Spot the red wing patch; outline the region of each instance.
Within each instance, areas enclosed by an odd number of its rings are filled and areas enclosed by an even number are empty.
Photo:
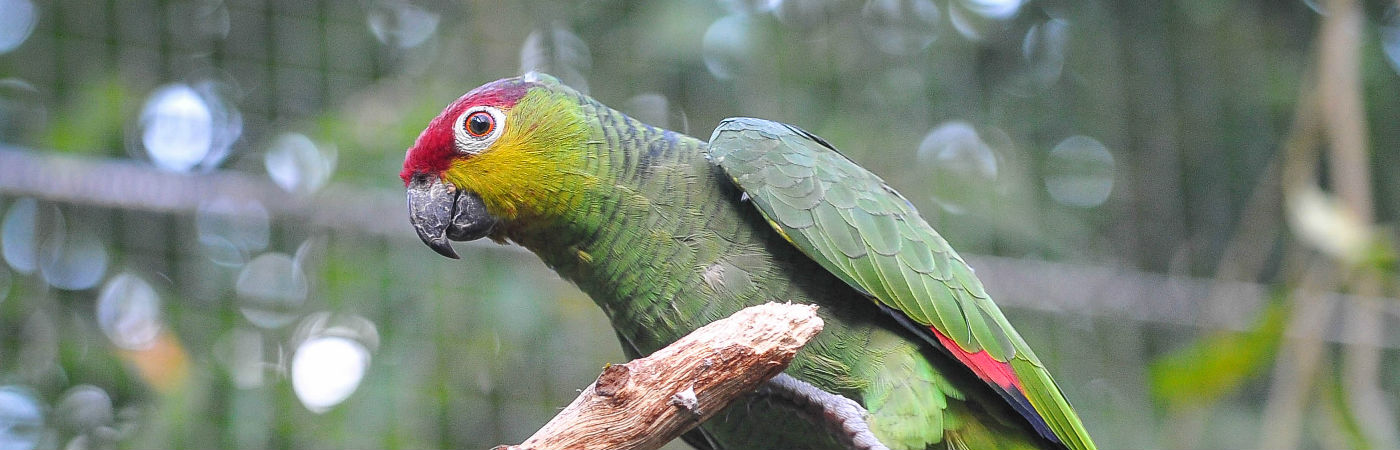
[[[1009,363],[995,360],[986,350],[980,350],[974,353],[965,352],[957,343],[931,326],[930,329],[938,340],[952,355],[969,368],[981,379],[1007,390],[1014,390],[1023,393],[1023,389],[1020,381],[1014,373]]]
[[[1050,428],[1046,420],[1030,402],[1021,381],[1009,363],[995,360],[984,350],[973,352],[966,352],[953,340],[930,325],[916,322],[903,312],[876,301],[878,307],[908,329],[923,338],[930,345],[941,348],[972,372],[977,377],[984,382],[998,395],[1006,401],[1013,410],[1026,419],[1039,435],[1052,443],[1062,444],[1061,440]]]
[[[1006,400],[1020,414],[1027,419],[1038,434],[1055,443],[1063,442],[1050,429],[1044,418],[1029,401],[1021,382],[1008,362],[997,361],[984,350],[970,353],[964,350],[954,341],[933,327],[927,327],[939,342],[948,352],[969,369],[979,378],[986,382]]]

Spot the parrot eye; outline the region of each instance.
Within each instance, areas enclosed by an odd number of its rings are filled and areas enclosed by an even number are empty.
[[[456,119],[454,128],[455,142],[458,152],[468,154],[478,154],[487,149],[502,133],[504,114],[500,109],[485,105],[469,108]]]
[[[466,130],[468,134],[474,137],[483,137],[487,135],[494,126],[494,119],[488,112],[482,111],[478,111],[470,114],[466,120]]]

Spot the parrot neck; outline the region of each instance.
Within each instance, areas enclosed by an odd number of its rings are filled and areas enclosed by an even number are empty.
[[[585,97],[582,103],[592,134],[579,171],[589,176],[566,195],[573,206],[557,216],[537,223],[515,225],[506,231],[507,237],[536,253],[545,263],[591,296],[617,325],[636,330],[641,322],[650,337],[627,336],[635,347],[648,352],[690,330],[667,330],[678,322],[668,317],[673,308],[670,304],[677,288],[696,278],[693,240],[699,230],[686,229],[708,214],[734,214],[715,204],[711,191],[717,171],[703,157],[704,142],[692,137],[647,125]]]

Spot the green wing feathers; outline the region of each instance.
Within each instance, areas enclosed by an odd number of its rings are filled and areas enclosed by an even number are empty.
[[[875,175],[851,161],[819,137],[795,127],[761,119],[735,118],[723,121],[711,137],[706,156],[738,185],[773,227],[801,251],[853,287],[869,295],[888,312],[925,337],[931,344],[944,349],[997,391],[1045,437],[1073,449],[1094,449],[1083,425],[1041,363],[990,298],[970,268],[905,199]]]

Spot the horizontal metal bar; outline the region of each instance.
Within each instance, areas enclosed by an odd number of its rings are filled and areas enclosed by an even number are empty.
[[[309,196],[287,193],[266,178],[233,171],[188,174],[163,171],[136,161],[85,157],[30,151],[0,144],[0,195],[27,196],[58,202],[177,214],[193,214],[203,203],[223,197],[258,201],[276,218],[305,221],[310,226],[344,230],[416,242],[416,236],[408,224],[403,193],[332,183]],[[990,256],[964,255],[1000,304],[1011,307],[1224,330],[1250,330],[1269,293],[1269,287],[1262,284],[1165,275],[1122,269]],[[1335,302],[1334,317],[1346,317],[1346,308],[1368,308],[1385,315],[1388,321],[1400,318],[1400,302],[1390,298],[1371,299],[1333,293],[1296,292],[1307,301]],[[1376,338],[1351,336],[1341,321],[1333,320],[1323,334],[1328,341],[1400,348],[1400,335]],[[520,254],[525,252],[517,246],[502,246],[482,240],[466,244],[471,248],[486,248]]]

